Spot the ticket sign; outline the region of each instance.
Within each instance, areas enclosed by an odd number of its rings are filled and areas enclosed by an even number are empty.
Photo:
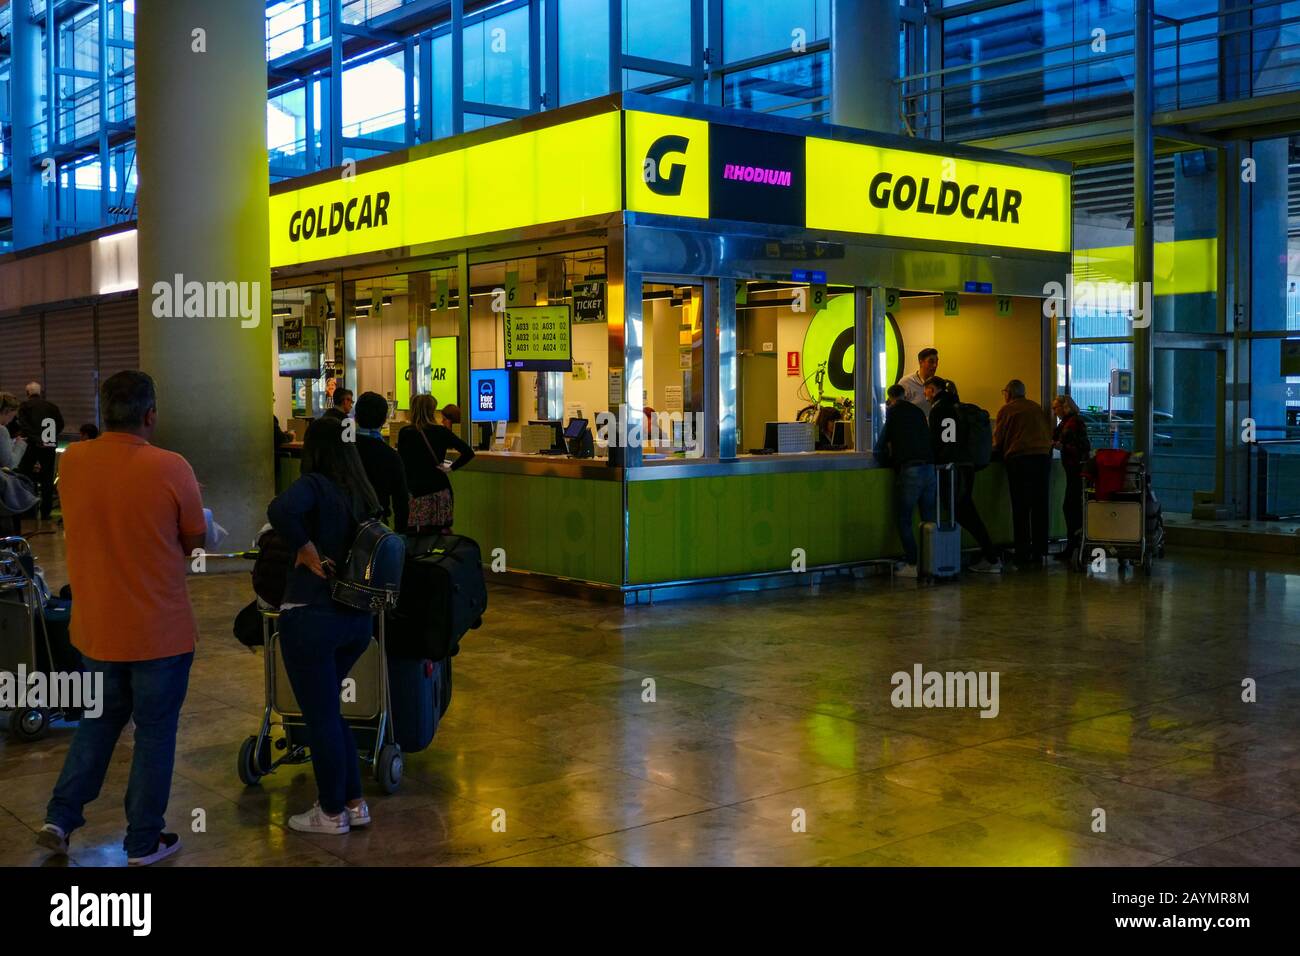
[[[605,282],[594,280],[575,284],[573,289],[574,323],[595,322],[605,322]]]
[[[505,368],[513,370],[572,372],[570,332],[570,308],[566,305],[553,306],[526,307],[508,310],[503,313],[505,352]]]

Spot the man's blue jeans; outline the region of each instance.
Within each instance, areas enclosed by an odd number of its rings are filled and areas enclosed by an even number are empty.
[[[931,522],[937,520],[937,484],[935,467],[931,464],[902,465],[896,472],[895,489],[895,514],[898,533],[903,546],[905,562],[914,566],[918,561],[918,551],[913,529],[913,513],[919,504],[922,522]]]
[[[82,717],[47,809],[46,820],[69,833],[85,824],[83,808],[99,796],[119,736],[130,719],[135,723],[134,750],[125,801],[128,826],[124,844],[128,857],[144,856],[157,849],[171,790],[179,715],[187,690],[193,651],[182,655],[140,662],[103,662],[84,657],[85,666],[94,674],[103,675],[103,710],[98,718]]]

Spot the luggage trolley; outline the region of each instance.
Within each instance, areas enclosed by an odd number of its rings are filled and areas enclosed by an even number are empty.
[[[1096,454],[1082,481],[1083,515],[1080,544],[1074,555],[1074,569],[1081,571],[1088,567],[1090,550],[1099,547],[1119,560],[1121,573],[1129,563],[1140,564],[1144,575],[1150,576],[1159,543],[1148,540],[1148,511],[1150,496],[1150,475],[1143,457],[1112,449],[1100,449]]]
[[[47,669],[53,669],[55,660],[45,616],[44,597],[36,579],[34,556],[26,539],[17,536],[0,538],[0,669],[16,675],[21,665],[29,673],[42,669],[42,649]],[[80,712],[56,708],[23,706],[9,712],[9,732],[19,742],[33,742],[45,736],[53,719],[79,720]]]
[[[303,764],[311,759],[305,739],[306,724],[289,681],[279,650],[278,611],[262,608],[265,706],[261,725],[257,734],[247,738],[240,747],[237,766],[239,778],[245,785],[252,786],[284,764]],[[386,793],[393,794],[399,789],[403,770],[402,756],[394,737],[384,631],[383,613],[377,615],[376,635],[349,674],[355,681],[356,699],[342,703],[343,716],[355,733],[374,734],[371,747],[360,747],[361,755]],[[277,725],[285,734],[273,740],[270,731]],[[273,750],[285,751],[280,757],[273,757]]]

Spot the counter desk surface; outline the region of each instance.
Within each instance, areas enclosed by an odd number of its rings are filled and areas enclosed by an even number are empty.
[[[640,466],[631,468],[610,464],[607,458],[578,459],[557,455],[541,455],[516,452],[485,451],[477,453],[465,470],[512,474],[573,477],[594,480],[617,480],[640,481],[806,471],[831,471],[860,470],[875,467],[873,456],[867,454],[844,451],[831,451],[762,455],[744,455],[734,459],[669,457],[644,460]]]

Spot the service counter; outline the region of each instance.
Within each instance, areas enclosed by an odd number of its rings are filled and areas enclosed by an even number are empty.
[[[602,461],[487,452],[452,476],[456,505],[456,531],[478,539],[487,565],[496,551],[515,583],[568,590],[629,602],[647,601],[656,590],[683,592],[726,584],[738,589],[785,576],[795,579],[797,549],[802,549],[802,568],[809,572],[855,566],[902,555],[893,520],[893,471],[875,466],[869,455],[847,452],[754,456],[734,461],[660,460],[635,468],[615,468]],[[994,540],[1009,547],[1013,538],[1009,495],[1002,465],[995,462],[977,475],[975,500]],[[1063,536],[1064,475],[1057,463],[1052,472],[1051,516],[1053,537]],[[966,533],[965,547],[976,545]]]

